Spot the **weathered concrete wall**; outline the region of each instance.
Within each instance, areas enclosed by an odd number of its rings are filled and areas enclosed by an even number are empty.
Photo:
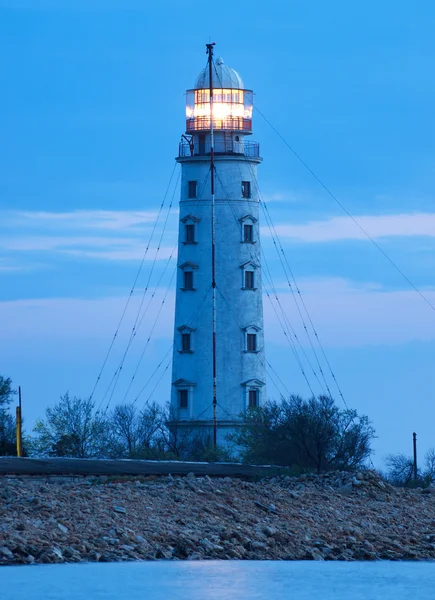
[[[216,226],[217,340],[217,381],[218,421],[228,423],[225,432],[220,428],[220,443],[224,442],[223,436],[231,430],[231,422],[237,421],[241,412],[247,408],[249,387],[258,388],[260,404],[265,395],[265,376],[259,218],[259,200],[256,182],[257,159],[248,159],[243,156],[217,155],[216,161],[215,222]],[[172,407],[180,420],[212,420],[212,295],[211,288],[212,268],[211,263],[212,219],[209,156],[196,156],[180,159],[182,169],[178,266],[172,383],[179,383],[172,387]],[[181,353],[181,333],[178,329],[183,326],[191,327],[192,353]],[[246,328],[254,326],[250,332],[257,334],[257,352],[246,352]],[[254,225],[254,243],[245,243],[243,239],[244,216]],[[187,409],[179,409],[177,390],[185,387],[189,388],[189,405]],[[183,269],[193,270],[194,291],[183,291]],[[193,223],[195,227],[195,243],[185,243],[185,222]],[[244,289],[244,273],[245,269],[254,271],[254,290]],[[188,199],[188,181],[198,181],[197,199]],[[251,198],[242,198],[242,181],[251,181]]]

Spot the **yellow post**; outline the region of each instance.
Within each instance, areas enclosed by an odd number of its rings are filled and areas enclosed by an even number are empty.
[[[17,456],[22,458],[22,426],[21,403],[21,389],[19,385],[19,406],[16,407],[16,438]]]

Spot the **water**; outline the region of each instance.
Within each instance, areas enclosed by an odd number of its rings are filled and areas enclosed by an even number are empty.
[[[0,567],[0,596],[1,600],[213,600],[389,600],[433,600],[435,596],[435,563],[383,562],[371,563],[248,561],[191,561],[185,562],[162,562],[50,565],[15,567]]]

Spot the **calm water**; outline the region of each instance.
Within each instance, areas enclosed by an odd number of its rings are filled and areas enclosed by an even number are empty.
[[[0,596],[1,600],[180,600],[255,600],[259,599],[312,600],[435,600],[435,563],[408,563],[392,562],[366,563],[308,562],[206,561],[202,562],[166,562],[31,566],[19,567],[0,567]]]

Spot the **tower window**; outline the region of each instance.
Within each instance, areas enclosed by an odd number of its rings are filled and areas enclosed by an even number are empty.
[[[195,225],[193,224],[186,224],[185,227],[185,243],[194,243],[195,241]]]
[[[184,271],[184,284],[183,286],[185,290],[192,290],[194,289],[193,284],[193,272],[191,271]]]
[[[256,334],[248,333],[247,336],[247,351],[250,352],[256,352],[257,350],[257,336]]]
[[[248,406],[251,408],[259,406],[258,399],[259,394],[257,389],[251,389],[249,390],[248,401]]]
[[[253,238],[253,225],[251,224],[244,224],[243,229],[243,241],[248,243],[252,243],[254,241]]]
[[[188,407],[188,390],[186,389],[180,389],[182,390],[178,390],[178,394],[179,406],[180,409],[187,409]]]
[[[249,181],[242,181],[242,197],[245,198],[251,198],[251,182]]]
[[[191,334],[189,333],[183,333],[181,336],[181,346],[182,352],[186,353],[191,352]]]
[[[197,196],[197,181],[195,180],[193,181],[188,181],[188,198],[196,198]]]
[[[252,271],[245,271],[245,278],[244,285],[245,289],[254,289],[254,272]]]

